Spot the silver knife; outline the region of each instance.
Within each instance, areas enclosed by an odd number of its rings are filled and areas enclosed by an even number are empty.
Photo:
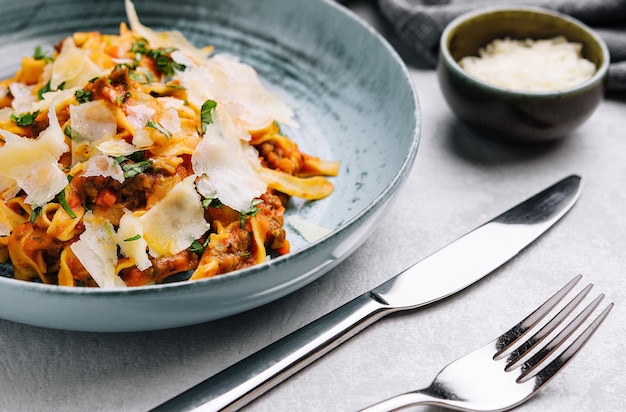
[[[239,409],[386,315],[400,311],[416,309],[447,297],[467,287],[485,276],[512,258],[559,220],[577,201],[583,188],[580,176],[571,175],[465,235],[372,290],[362,295],[195,386],[157,407],[152,411],[229,411]]]

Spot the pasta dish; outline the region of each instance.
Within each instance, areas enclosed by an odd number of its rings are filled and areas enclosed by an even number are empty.
[[[212,53],[212,47],[196,48],[178,32],[156,32],[141,24],[130,0],[125,0],[129,24],[121,23],[119,35],[80,31],[62,40],[51,52],[37,46],[32,56],[23,57],[20,68],[12,78],[0,81],[0,262],[11,262],[14,279],[66,286],[107,287],[140,286],[176,280],[184,273],[184,280],[207,278],[262,263],[269,257],[289,253],[290,245],[285,235],[284,216],[286,201],[293,196],[315,201],[331,194],[334,186],[326,177],[338,174],[339,164],[304,153],[281,130],[281,125],[293,125],[292,110],[261,83],[254,69],[231,56]]]

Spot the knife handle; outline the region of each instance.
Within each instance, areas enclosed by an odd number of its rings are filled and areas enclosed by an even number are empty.
[[[244,359],[155,408],[152,412],[161,411],[232,411],[240,408],[258,397],[333,349],[376,321],[392,311],[384,302],[380,302],[368,292],[364,294]]]

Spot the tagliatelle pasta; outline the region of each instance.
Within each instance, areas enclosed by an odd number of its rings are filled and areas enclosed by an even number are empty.
[[[54,51],[46,52],[37,47],[33,56],[24,57],[16,76],[0,82],[0,262],[11,262],[15,279],[67,286],[110,287],[139,286],[177,279],[176,275],[185,272],[191,280],[206,278],[262,263],[269,257],[290,252],[283,225],[286,200],[292,195],[315,201],[331,194],[334,186],[325,176],[337,176],[339,164],[302,153],[294,142],[282,134],[279,124],[292,124],[293,114],[283,101],[264,87],[252,68],[227,55],[212,55],[212,48],[196,49],[179,32],[155,32],[140,24],[131,1],[126,2],[130,28],[122,22],[119,34],[76,33],[60,42]]]

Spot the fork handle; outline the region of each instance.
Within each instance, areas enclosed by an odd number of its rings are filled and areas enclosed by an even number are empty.
[[[404,393],[374,404],[364,409],[360,410],[360,412],[387,412],[396,411],[410,406],[423,405],[435,405],[442,406],[441,399],[429,394],[427,390],[418,390],[415,391]]]
[[[152,411],[228,411],[237,409],[242,407],[333,349],[373,323],[392,311],[387,305],[377,300],[369,292],[360,296],[309,324],[301,328],[213,376],[157,407]]]

